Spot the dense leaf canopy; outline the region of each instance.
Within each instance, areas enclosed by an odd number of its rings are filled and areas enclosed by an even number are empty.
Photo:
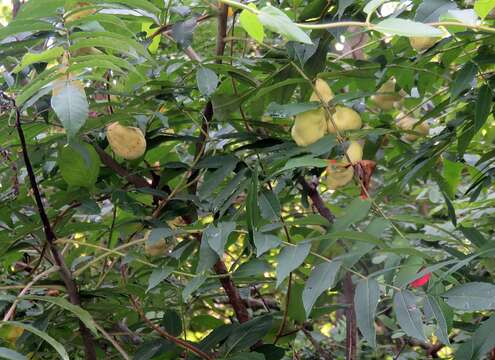
[[[429,357],[464,359],[495,358],[495,249],[494,245],[495,203],[495,121],[493,115],[495,39],[495,1],[403,0],[284,0],[280,1],[114,0],[15,0],[1,8],[5,26],[0,28],[0,296],[0,359],[267,359],[423,359]]]

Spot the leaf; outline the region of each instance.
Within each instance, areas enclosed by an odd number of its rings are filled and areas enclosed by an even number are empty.
[[[479,16],[480,18],[484,19],[490,12],[494,7],[495,9],[495,0],[476,0],[475,4],[474,5],[474,9]]]
[[[289,274],[303,263],[310,251],[311,247],[311,242],[303,242],[293,246],[287,246],[282,249],[277,259],[278,262],[276,272],[276,287],[278,287]]]
[[[412,21],[407,19],[395,18],[388,18],[380,22],[373,27],[374,30],[387,34],[404,36],[411,37],[439,37],[443,35],[443,31],[439,30],[432,26],[421,23]]]
[[[191,279],[183,290],[182,293],[182,298],[184,302],[187,302],[189,298],[194,292],[200,288],[202,284],[206,281],[206,277],[202,275],[197,275],[197,276]]]
[[[141,30],[146,33],[146,37],[151,37],[157,29],[157,28],[153,27],[154,23],[152,22],[143,22],[141,25]],[[151,41],[148,46],[148,49],[151,54],[156,54],[160,44],[161,35],[160,37],[159,35],[154,37]]]
[[[151,230],[147,239],[146,242],[149,245],[154,245],[158,244],[163,240],[169,237],[173,236],[173,232],[169,227],[165,227],[161,226],[163,227],[158,227],[154,228]]]
[[[0,357],[1,359],[14,360],[27,360],[27,358],[23,355],[13,350],[7,348],[1,347],[0,348]]]
[[[263,316],[259,316],[236,327],[225,342],[225,346],[227,354],[233,352],[239,351],[250,347],[255,344],[269,332],[272,326],[273,321],[271,315],[267,315]]]
[[[317,109],[322,105],[316,102],[308,103],[297,103],[285,104],[281,105],[273,102],[269,104],[269,105],[266,111],[266,114],[271,116],[275,118],[288,118],[297,114],[312,110]]]
[[[448,333],[448,329],[446,320],[444,315],[436,299],[431,295],[427,295],[425,298],[425,304],[424,308],[425,312],[425,316],[429,319],[435,319],[437,327],[435,331],[436,335],[443,344],[448,345],[450,344]]]
[[[247,10],[243,10],[240,15],[239,19],[240,23],[243,28],[247,33],[247,34],[260,43],[263,43],[264,37],[264,28],[257,15]],[[256,5],[251,3],[248,6],[256,10]]]
[[[14,321],[0,321],[0,326],[6,324],[22,328],[25,330],[30,332],[39,337],[45,341],[55,349],[55,350],[63,360],[70,360],[68,354],[63,345],[47,334],[46,332],[42,331],[31,325],[20,322]]]
[[[264,355],[257,352],[243,352],[245,353],[240,353],[236,354],[231,357],[228,357],[228,360],[265,360],[265,356]]]
[[[218,77],[214,71],[208,68],[200,66],[196,73],[196,79],[199,91],[205,96],[209,96],[213,94],[217,88],[219,80]]]
[[[492,315],[489,319],[483,322],[474,333],[471,338],[460,346],[455,354],[455,359],[470,360],[480,360],[495,347],[495,336],[493,336],[495,329],[495,315]]]
[[[332,227],[332,232],[336,232],[344,230],[349,226],[353,224],[357,223],[365,219],[368,215],[369,211],[371,207],[371,201],[367,199],[362,199],[359,197],[353,200],[346,208],[343,215],[338,217],[334,223]]]
[[[354,303],[357,325],[362,335],[368,342],[371,347],[376,348],[376,340],[375,319],[377,307],[380,297],[380,292],[378,284],[376,280],[372,278],[362,279],[357,285],[355,292]]]
[[[186,48],[191,45],[193,38],[193,33],[196,27],[197,23],[196,19],[192,18],[187,20],[183,21],[176,22],[172,27],[171,31],[171,35],[176,42],[183,48]]]
[[[308,44],[312,44],[310,37],[302,30],[294,24],[290,18],[283,12],[277,8],[269,5],[262,8],[258,14],[258,18],[263,25],[270,30],[276,33],[280,34],[284,36],[288,39]]]
[[[66,79],[64,80],[57,80],[54,84],[51,101],[51,105],[66,131],[69,138],[73,138],[85,123],[89,113],[89,107],[83,85],[79,80]]]
[[[458,186],[461,180],[461,173],[464,168],[464,164],[459,162],[454,162],[444,158],[443,163],[443,174],[442,174],[445,179],[448,186],[448,194],[451,199],[454,199]]]
[[[259,257],[269,250],[274,248],[280,245],[281,241],[278,237],[274,235],[261,233],[256,231],[255,233],[254,231],[254,241],[256,248],[256,256]]]
[[[390,2],[390,0],[371,0],[369,1],[368,1],[363,9],[364,12],[369,15],[370,14],[374,13],[380,6],[386,2]]]
[[[259,193],[259,204],[261,216],[265,219],[270,220],[275,220],[279,219],[280,213],[280,204],[276,196],[272,191],[264,190]]]
[[[196,270],[196,272],[200,273],[210,269],[218,260],[218,254],[210,247],[209,243],[205,237],[205,241],[201,241],[200,245],[199,258],[198,264]],[[208,231],[206,229],[203,233],[203,236],[208,236],[204,234]]]
[[[86,143],[73,143],[65,146],[60,150],[57,161],[62,177],[70,187],[82,187],[89,188],[93,187],[97,180],[100,170],[101,161],[99,156],[93,147]]]
[[[183,330],[182,321],[180,314],[176,311],[175,310],[167,309],[164,314],[162,319],[161,324],[166,331],[170,334],[177,337],[181,334]]]
[[[479,90],[477,100],[476,99],[474,122],[474,132],[477,133],[484,125],[490,113],[492,106],[492,91],[488,85],[483,85]]]
[[[21,61],[12,71],[13,73],[17,73],[21,71],[28,66],[35,63],[45,62],[47,63],[63,55],[64,51],[63,47],[55,47],[46,50],[40,53],[28,53],[24,55]]]
[[[203,233],[201,242],[207,241],[211,249],[217,253],[219,257],[222,257],[225,251],[225,245],[230,234],[235,230],[236,226],[236,222],[221,222],[216,225],[211,224],[207,227]]]
[[[258,197],[258,173],[256,168],[251,178],[251,183],[250,181],[246,202],[246,219],[248,230],[251,236],[253,235],[253,231],[257,228],[259,221],[260,216],[259,212]]]
[[[148,286],[145,293],[149,292],[151,290],[161,283],[164,280],[169,277],[172,272],[173,272],[173,268],[171,267],[166,266],[164,267],[158,268],[153,270],[149,278],[148,282]]]
[[[495,310],[495,285],[490,283],[476,282],[471,282],[453,288],[442,295],[448,305],[456,309],[466,311],[474,311]]]
[[[314,304],[320,295],[325,291],[333,287],[335,279],[342,263],[338,261],[333,261],[331,262],[325,262],[315,266],[306,282],[302,295],[303,304],[307,317],[310,313]]]
[[[27,295],[22,297],[21,299],[42,301],[50,303],[58,306],[70,312],[74,315],[90,330],[95,334],[97,334],[97,329],[96,329],[94,320],[89,312],[83,309],[79,306],[72,304],[65,299],[60,297],[44,296]]]
[[[393,300],[394,307],[398,322],[402,330],[408,335],[422,341],[427,342],[423,329],[423,324],[421,320],[421,313],[416,303],[416,298],[408,289],[403,291],[399,291],[395,293]]]
[[[451,95],[453,99],[458,97],[462,92],[472,87],[472,83],[477,73],[477,68],[475,64],[471,62],[467,62],[457,73],[451,87]]]
[[[415,21],[426,23],[435,22],[439,21],[441,15],[443,15],[450,10],[457,9],[456,3],[449,0],[423,0],[416,10]]]
[[[291,169],[303,167],[315,167],[322,168],[328,166],[328,161],[323,159],[317,158],[311,155],[306,155],[308,156],[303,156],[295,158],[289,159],[281,170],[280,169],[277,173],[283,172]]]
[[[355,1],[356,0],[339,0],[338,3],[338,10],[337,12],[339,19],[341,18],[347,8],[352,5]]]

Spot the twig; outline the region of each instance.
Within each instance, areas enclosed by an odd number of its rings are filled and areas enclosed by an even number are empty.
[[[26,294],[33,286],[36,282],[54,272],[58,271],[60,267],[56,266],[52,266],[47,270],[35,276],[21,291],[17,296],[16,298],[9,309],[5,314],[3,321],[8,321],[12,319],[14,315],[16,307],[18,303],[20,298]]]
[[[58,267],[59,271],[68,293],[70,302],[75,305],[81,306],[81,302],[78,290],[75,282],[70,271],[65,262],[65,260],[55,244],[56,236],[52,228],[44,207],[42,198],[28,153],[26,141],[21,122],[21,114],[19,109],[16,104],[14,99],[0,92],[2,102],[10,102],[10,108],[15,111],[15,125],[17,130],[21,145],[22,152],[28,175],[40,218],[43,226],[45,237],[55,263]],[[86,360],[97,360],[93,336],[87,327],[79,320],[79,327],[84,345]]]
[[[146,316],[143,309],[139,304],[138,301],[131,296],[130,300],[133,307],[139,315],[144,322],[151,328],[157,332],[160,336],[167,340],[174,342],[178,346],[186,350],[195,354],[201,358],[207,360],[211,360],[216,359],[198,348],[187,342],[170,334],[159,326],[155,324],[148,318]]]
[[[115,348],[122,356],[124,360],[131,360],[131,358],[127,353],[115,339],[109,334],[108,334],[104,328],[95,322],[94,323],[95,327]]]

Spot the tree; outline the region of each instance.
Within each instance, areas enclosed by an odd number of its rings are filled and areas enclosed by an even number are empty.
[[[495,296],[493,253],[495,128],[493,105],[494,1],[454,2],[446,0],[402,1],[288,1],[276,2],[121,0],[15,0],[6,26],[0,29],[3,78],[0,82],[0,194],[1,288],[0,357],[11,359],[290,359],[396,359],[437,357],[463,359],[494,358]]]

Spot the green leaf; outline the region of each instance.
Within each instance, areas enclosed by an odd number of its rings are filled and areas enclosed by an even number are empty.
[[[167,309],[164,314],[162,319],[161,324],[166,331],[172,335],[178,337],[183,331],[182,320],[180,315],[177,311],[169,309]]]
[[[235,230],[236,226],[236,222],[219,222],[216,227],[214,224],[210,224],[203,233],[202,241],[207,241],[211,249],[217,253],[219,257],[223,257],[225,250],[225,245],[227,241],[229,235]]]
[[[439,30],[432,26],[421,23],[412,21],[407,19],[395,18],[389,18],[380,22],[373,27],[374,30],[387,34],[404,36],[409,37],[439,37],[443,35],[443,31]]]
[[[483,85],[479,90],[477,100],[476,99],[474,122],[474,132],[477,133],[484,125],[490,113],[492,106],[492,95],[493,97],[492,91],[488,85]]]
[[[457,73],[451,87],[451,94],[452,98],[456,98],[464,91],[471,88],[474,79],[477,73],[477,68],[475,64],[471,62],[467,62]]]
[[[217,88],[219,80],[218,77],[214,71],[208,68],[200,66],[196,73],[196,79],[199,91],[205,96],[209,96],[213,94]]]
[[[483,322],[475,332],[471,338],[460,346],[455,354],[455,359],[470,360],[478,360],[483,359],[485,355],[495,347],[495,336],[493,336],[495,329],[495,315],[492,315],[489,319]]]
[[[63,55],[64,51],[63,47],[55,47],[44,51],[40,53],[28,53],[24,55],[20,63],[13,69],[13,73],[17,73],[21,71],[28,66],[35,63],[48,62],[57,58]]]
[[[495,0],[476,0],[475,4],[474,5],[474,9],[479,16],[480,18],[484,19],[490,12],[494,7],[495,9]]]
[[[347,8],[352,5],[355,1],[356,0],[339,0],[338,3],[338,9],[337,14],[338,12],[338,17],[341,18]]]
[[[51,101],[51,105],[66,131],[68,137],[73,138],[85,123],[89,113],[89,106],[84,89],[83,85],[79,80],[66,79],[62,80],[57,80],[54,84]]]
[[[247,34],[260,43],[263,43],[264,37],[264,29],[263,25],[258,18],[257,15],[247,10],[243,10],[240,15],[239,19],[240,23],[243,28],[247,33]],[[256,5],[252,3],[247,5],[256,10]]]
[[[297,114],[316,109],[321,107],[321,103],[314,102],[308,103],[297,103],[285,104],[281,105],[273,102],[269,104],[269,105],[266,111],[266,114],[271,116],[275,118],[288,118]]]
[[[408,335],[421,341],[427,342],[423,329],[423,324],[421,318],[421,313],[417,305],[415,296],[408,289],[403,291],[397,291],[394,296],[393,301],[394,307],[398,322],[402,330]]]
[[[255,352],[246,352],[242,353],[239,353],[227,358],[229,360],[265,360],[265,356],[262,354]]]
[[[272,326],[273,321],[271,315],[266,315],[264,316],[259,316],[236,327],[227,339],[225,343],[225,346],[227,354],[246,349],[255,344],[269,332]]]
[[[336,276],[341,266],[341,262],[337,261],[330,262],[325,262],[315,266],[306,282],[302,295],[303,304],[307,317],[311,312],[313,306],[320,295],[325,291],[333,287]]]
[[[271,249],[275,248],[281,244],[281,240],[276,236],[274,235],[261,233],[256,231],[253,235],[256,248],[256,256],[258,257],[262,255]]]
[[[55,350],[63,360],[70,360],[68,354],[63,345],[47,334],[46,332],[42,331],[31,325],[16,321],[0,321],[0,326],[6,324],[22,328],[25,330],[30,332],[39,337],[45,341],[55,349]]]
[[[459,184],[461,180],[461,173],[464,168],[464,164],[459,162],[454,162],[444,158],[443,163],[443,174],[442,174],[445,179],[448,186],[448,194],[451,199],[453,199],[457,190]]]
[[[261,216],[265,219],[270,220],[278,220],[280,216],[280,205],[279,201],[273,191],[264,190],[259,193],[259,204]]]
[[[27,358],[23,355],[13,350],[7,348],[1,347],[0,348],[0,357],[1,359],[14,360],[27,360]]]
[[[205,241],[201,241],[200,245],[199,258],[198,264],[196,270],[199,273],[208,270],[217,262],[219,258],[217,253],[210,247],[209,243],[205,238]],[[204,235],[207,231],[206,229],[203,233],[202,238],[209,235]]]
[[[276,272],[276,287],[278,287],[289,274],[303,263],[310,251],[311,247],[311,242],[303,242],[293,246],[287,246],[282,249],[277,259],[278,262]]]
[[[156,54],[157,51],[159,47],[161,36],[159,35],[154,37],[149,45],[148,44],[148,49],[151,54]],[[152,27],[154,23],[152,22],[143,22],[141,28],[146,34],[149,38],[157,29],[158,28]]]
[[[190,296],[197,290],[201,287],[206,280],[206,277],[203,275],[198,275],[190,280],[182,292],[182,298],[184,302],[187,302]]]
[[[377,307],[380,297],[380,292],[378,284],[376,280],[372,278],[364,279],[357,284],[355,292],[354,303],[357,325],[362,335],[368,342],[371,347],[376,348],[376,340],[375,319]]]
[[[386,2],[390,2],[392,0],[370,0],[369,3],[368,1],[363,9],[363,10],[366,14],[370,14],[375,12],[380,6]]]
[[[435,331],[435,334],[443,344],[448,345],[450,344],[448,333],[448,329],[446,320],[444,315],[439,305],[437,300],[431,295],[427,295],[425,298],[425,304],[424,308],[426,317],[431,320],[435,320],[437,327]]]
[[[449,0],[424,0],[418,7],[416,11],[415,20],[419,22],[427,23],[439,21],[440,17],[446,13],[450,10],[457,9],[456,3]]]
[[[280,169],[277,173],[283,172],[291,169],[303,167],[315,167],[322,168],[328,166],[328,161],[323,159],[317,158],[311,155],[307,155],[300,157],[289,159],[281,170]]]
[[[371,207],[371,201],[367,199],[362,199],[359,197],[353,200],[345,209],[343,215],[338,217],[332,227],[332,232],[338,232],[344,230],[349,226],[353,224],[357,223],[365,219],[368,215],[369,211]]]
[[[302,30],[294,24],[290,18],[283,12],[277,8],[269,5],[262,8],[258,14],[258,18],[263,25],[270,30],[274,32],[282,35],[286,37],[287,39],[304,43],[308,44],[312,44],[310,37]]]
[[[258,197],[258,174],[257,167],[252,175],[251,180],[248,191],[246,202],[246,219],[248,230],[253,237],[253,232],[257,229],[259,221],[260,216],[259,212]]]
[[[148,286],[146,290],[146,294],[148,292],[157,286],[164,280],[168,278],[173,271],[174,270],[172,267],[164,266],[166,267],[161,267],[153,270],[149,278],[148,282]]]
[[[456,309],[466,311],[474,311],[495,310],[495,285],[490,283],[476,282],[471,282],[453,288],[442,295],[448,305]]]
[[[86,143],[73,143],[65,146],[60,150],[57,161],[62,176],[69,186],[74,187],[82,187],[89,188],[93,187],[97,180],[100,170],[101,161],[99,156],[93,147]]]

